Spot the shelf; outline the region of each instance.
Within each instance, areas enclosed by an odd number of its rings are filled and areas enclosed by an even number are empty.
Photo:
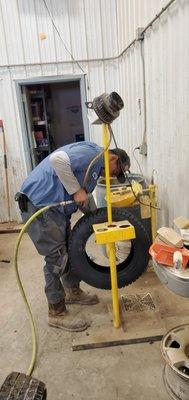
[[[46,152],[44,151],[48,152],[50,151],[50,150],[49,146],[44,146],[42,147],[38,147],[34,148],[35,151],[40,152]]]
[[[32,99],[41,98],[42,99],[44,95],[44,93],[43,92],[33,93],[29,92],[31,99],[32,101]]]
[[[46,126],[46,122],[44,121],[40,122],[40,123],[36,121],[33,121],[33,125],[40,126]]]

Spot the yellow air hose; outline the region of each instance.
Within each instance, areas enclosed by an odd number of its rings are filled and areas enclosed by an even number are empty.
[[[104,155],[105,151],[108,150],[111,143],[112,137],[112,130],[109,124],[108,126],[109,132],[110,134],[108,142],[106,148],[103,148],[101,152],[94,157],[90,162],[90,164],[89,164],[85,174],[83,186],[86,187],[88,176],[91,169],[93,165],[100,157]]]
[[[21,295],[25,304],[27,313],[29,318],[31,328],[32,340],[32,356],[28,370],[26,374],[29,376],[31,376],[35,366],[37,354],[37,338],[35,325],[34,320],[30,306],[27,299],[23,285],[21,281],[18,269],[18,252],[19,248],[23,235],[27,230],[27,229],[30,225],[37,217],[51,208],[54,207],[67,205],[73,203],[73,201],[64,201],[54,205],[49,205],[42,208],[32,215],[24,225],[21,231],[20,232],[15,245],[14,256],[14,261],[13,261],[18,285]]]

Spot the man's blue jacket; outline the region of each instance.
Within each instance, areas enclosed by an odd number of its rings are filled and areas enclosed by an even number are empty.
[[[21,188],[20,192],[25,194],[34,205],[38,208],[49,205],[68,200],[73,200],[73,195],[69,195],[58,177],[49,160],[50,156],[48,156],[37,166],[33,169],[24,182]],[[84,141],[82,142],[78,142],[66,145],[60,148],[54,152],[62,150],[67,154],[70,160],[71,168],[81,187],[83,187],[83,182],[87,168],[90,162],[95,156],[101,152],[102,148],[93,143]],[[93,165],[90,171],[86,186],[86,190],[89,194],[93,191],[97,183],[98,178],[104,165],[103,156],[101,156]],[[77,205],[75,203],[66,207],[66,213],[70,215],[77,210]],[[64,212],[64,208],[62,206],[62,212]]]

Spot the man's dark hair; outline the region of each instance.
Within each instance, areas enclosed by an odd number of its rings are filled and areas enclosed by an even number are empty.
[[[119,159],[123,165],[128,165],[129,169],[130,167],[130,159],[128,155],[125,150],[118,148],[114,148],[116,149],[111,149],[110,152],[112,152],[118,156],[119,158]]]
[[[129,170],[130,166],[130,159],[128,155],[125,150],[118,148],[114,148],[116,149],[110,149],[110,152],[116,154],[118,157],[121,169],[121,172],[119,176],[117,176],[117,178],[120,183],[124,183],[125,181],[125,168],[123,168],[127,165]]]

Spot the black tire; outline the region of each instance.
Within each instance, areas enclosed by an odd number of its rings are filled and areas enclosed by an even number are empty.
[[[87,254],[85,248],[88,239],[93,233],[92,225],[95,224],[107,221],[107,208],[101,208],[92,213],[85,215],[77,222],[72,231],[69,244],[69,257],[71,265],[73,271],[81,280],[94,287],[104,289],[111,289],[110,275],[110,271],[109,267],[105,267],[98,264],[91,260]],[[143,225],[135,216],[124,209],[114,208],[113,211],[113,220],[115,221],[128,220],[135,227],[136,235],[136,239],[131,240],[131,251],[128,257],[121,263],[117,265],[118,287],[120,288],[130,284],[140,277],[145,270],[147,266],[149,258],[149,254],[148,252],[150,244],[150,240],[147,232]]]
[[[38,380],[26,375],[22,373],[14,372],[13,372],[9,375],[8,375],[3,384],[0,390],[0,400],[9,400],[7,399],[16,400],[46,400],[47,398],[47,394],[46,390],[45,385],[44,383]]]

